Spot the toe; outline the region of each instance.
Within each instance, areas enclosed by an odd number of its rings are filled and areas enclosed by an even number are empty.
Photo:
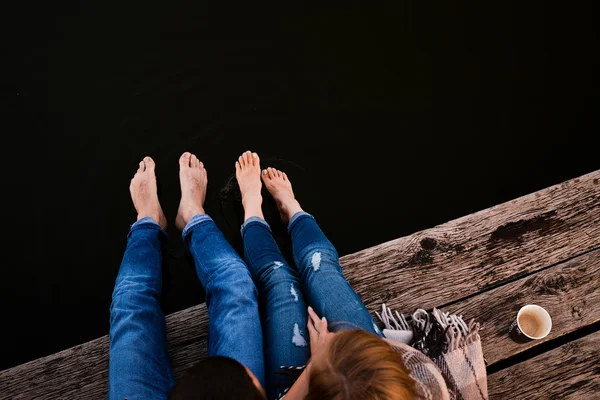
[[[246,151],[243,155],[244,160],[246,165],[252,165],[252,160],[251,153],[250,151]]]
[[[193,168],[198,168],[198,165],[199,161],[194,153],[193,155],[192,153],[190,161],[190,166]]]
[[[147,156],[146,156],[143,161],[144,161],[146,168],[147,171],[149,169],[152,170],[155,168],[155,163],[153,159],[151,157]]]
[[[282,173],[283,178],[286,182],[287,181],[289,180],[287,175],[286,173]]]
[[[277,177],[282,178],[282,172],[278,170],[276,170],[277,176]]]
[[[180,167],[189,167],[190,165],[190,163],[191,153],[187,152],[184,152],[180,158],[179,161]]]
[[[262,178],[264,179],[268,179],[269,175],[268,177],[268,173],[267,169],[263,169],[265,170],[262,170]]]
[[[235,164],[236,171],[239,171],[241,168],[239,161],[236,161]]]
[[[275,176],[275,170],[273,168],[269,167],[268,170],[268,174],[270,179],[273,179]]]
[[[253,152],[251,155],[253,165],[258,166],[260,164],[260,160],[257,153]]]
[[[144,161],[140,161],[138,171],[137,169],[137,173],[140,173],[144,171],[145,169],[145,165]]]
[[[243,156],[243,153],[238,159],[239,165],[240,163],[240,168],[243,168],[245,165],[245,160]]]

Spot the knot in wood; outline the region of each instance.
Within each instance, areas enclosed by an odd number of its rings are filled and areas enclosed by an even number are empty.
[[[432,238],[426,237],[420,241],[420,244],[423,249],[430,251],[435,249],[437,245],[437,241],[436,240]]]

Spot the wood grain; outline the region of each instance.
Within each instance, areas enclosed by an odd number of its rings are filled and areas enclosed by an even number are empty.
[[[481,337],[485,358],[490,365],[535,346],[592,324],[600,320],[600,291],[598,287],[600,283],[600,250],[596,250],[552,267],[465,300],[443,309],[451,312],[461,314],[468,320],[473,318],[482,323]],[[536,304],[546,308],[552,319],[552,330],[546,338],[522,344],[517,343],[510,339],[508,333],[509,326],[514,320],[520,307],[527,304]]]
[[[382,244],[344,257],[340,260],[346,276],[371,311],[378,310],[383,301],[404,314],[418,307],[431,308],[472,296],[593,249],[600,247],[600,170],[520,198],[412,235]],[[73,348],[0,372],[0,399],[104,398],[107,390],[108,337],[106,336]],[[207,313],[203,304],[167,316],[167,325],[169,348],[176,376],[206,356],[207,330]],[[594,318],[586,311],[581,323]],[[467,317],[469,300],[463,305]],[[496,335],[502,346],[501,332]],[[497,344],[490,342],[491,350]],[[480,298],[483,303],[490,301]]]
[[[0,372],[0,399],[59,399],[90,398],[97,399],[106,397],[108,373],[108,335],[40,359],[35,360],[4,371]]]
[[[194,365],[199,361],[206,357],[207,353],[208,333],[208,315],[205,304],[201,304],[190,309],[183,310],[172,314],[167,317],[167,336],[169,353],[171,356],[174,373],[176,377],[180,377],[185,371]]]
[[[0,399],[73,399],[77,398],[98,399],[107,397],[109,339],[107,335],[100,338],[30,362],[0,372]],[[208,318],[205,303],[171,314],[166,317],[167,325],[168,348],[171,356],[175,375],[179,377],[186,370],[205,357],[207,352]]]
[[[488,377],[489,396],[490,400],[511,399],[527,400],[532,399],[540,400],[547,399],[575,399],[596,400],[600,399],[600,337],[599,331],[551,350],[531,359],[494,373]]]
[[[403,313],[413,312],[415,308],[431,308],[459,300],[596,248],[600,247],[600,170],[583,176],[429,229],[346,256],[341,259],[345,276],[372,312],[383,302]]]

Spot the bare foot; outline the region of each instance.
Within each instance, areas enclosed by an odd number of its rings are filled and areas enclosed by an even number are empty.
[[[235,164],[236,172],[236,176],[242,197],[242,202],[245,212],[245,220],[251,217],[256,216],[264,219],[261,207],[262,203],[262,198],[261,191],[262,185],[260,175],[260,160],[257,154],[246,150],[239,158]]]
[[[157,186],[155,172],[155,163],[152,158],[147,156],[139,163],[139,167],[130,184],[130,191],[134,206],[138,213],[137,220],[147,217],[151,217],[156,222],[165,230],[167,226],[167,221],[160,205],[157,193]]]
[[[180,180],[182,196],[176,218],[176,226],[179,230],[183,230],[192,217],[198,214],[204,214],[203,204],[204,204],[208,179],[207,178],[207,172],[202,162],[194,155],[188,152],[184,152],[179,160],[180,168]]]
[[[262,178],[266,187],[275,200],[283,222],[287,224],[292,216],[298,212],[303,211],[299,203],[295,198],[291,183],[286,174],[276,169],[270,167],[262,171]]]

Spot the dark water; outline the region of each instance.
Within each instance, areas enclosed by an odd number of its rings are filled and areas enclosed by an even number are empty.
[[[0,296],[3,306],[0,370],[106,334],[111,292],[134,213],[128,194],[129,181],[143,155],[156,159],[161,203],[170,221],[169,277],[165,306],[168,313],[202,302],[203,294],[173,222],[179,199],[177,160],[182,151],[195,151],[210,172],[207,210],[232,241],[238,240],[239,221],[234,193],[218,196],[234,172],[233,162],[247,148],[259,152],[265,163],[287,169],[305,210],[312,212],[343,255],[471,213],[599,168],[598,148],[591,141],[598,136],[598,51],[591,4],[569,3],[556,8],[540,3],[459,6],[403,4],[394,8],[334,10],[232,8],[226,17],[215,18],[208,6],[197,3],[193,6],[103,5],[30,4],[22,2],[14,6],[3,4],[6,52],[3,94],[8,100],[2,159],[4,241]]]

